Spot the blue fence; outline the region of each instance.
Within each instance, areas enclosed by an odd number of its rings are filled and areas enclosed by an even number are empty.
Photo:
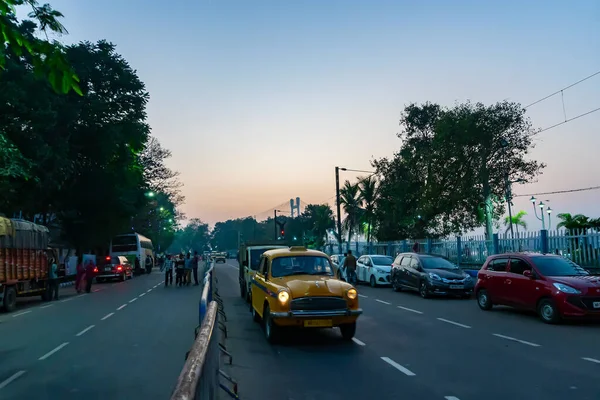
[[[538,232],[519,232],[514,235],[497,233],[493,235],[492,240],[488,240],[483,236],[460,236],[441,239],[437,238],[433,239],[404,240],[395,242],[373,242],[370,246],[365,242],[350,242],[350,249],[357,254],[382,254],[394,256],[399,253],[411,251],[416,248],[421,252],[436,254],[446,257],[464,268],[471,268],[478,269],[485,261],[489,255],[511,252],[534,252],[559,254],[596,273],[600,267],[600,232],[587,229],[581,230],[562,230],[554,231],[542,230]],[[338,253],[338,244],[331,243],[327,245],[325,250],[330,254]],[[347,243],[343,244],[343,251],[347,249]]]

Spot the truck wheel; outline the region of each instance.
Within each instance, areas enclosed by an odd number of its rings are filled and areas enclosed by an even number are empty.
[[[5,289],[3,304],[3,305],[6,312],[13,312],[16,307],[17,295],[16,290],[14,287],[10,286]]]

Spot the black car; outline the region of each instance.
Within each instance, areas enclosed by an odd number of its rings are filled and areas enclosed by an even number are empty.
[[[463,270],[443,257],[435,255],[415,253],[402,253],[397,256],[392,265],[391,274],[391,283],[395,291],[399,291],[403,289],[417,290],[423,298],[427,298],[433,295],[451,295],[469,298],[474,291],[475,280]]]

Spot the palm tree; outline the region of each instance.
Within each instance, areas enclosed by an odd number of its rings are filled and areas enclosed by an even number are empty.
[[[347,250],[350,250],[350,243],[353,232],[359,225],[362,213],[359,185],[357,184],[352,184],[348,181],[345,181],[344,185],[340,190],[340,204],[345,212],[346,216],[343,222],[343,229],[348,232]]]
[[[528,213],[522,210],[516,214],[512,216],[512,225],[514,225],[516,229],[517,237],[519,237],[519,227],[520,225],[523,229],[527,230],[527,223],[523,219]],[[507,217],[506,215],[504,222],[505,227],[506,225],[506,229],[505,234],[507,234],[510,229],[511,220],[508,215]]]
[[[564,228],[569,231],[578,230],[586,230],[589,226],[590,222],[588,217],[582,214],[571,215],[570,213],[562,213],[557,215],[557,218],[561,220],[557,225],[557,229]]]
[[[375,206],[379,193],[377,180],[371,175],[359,180],[358,184],[359,188],[359,200],[362,206],[362,218],[367,227],[367,232],[366,232],[368,248],[370,248],[371,230],[372,223],[375,219]]]
[[[324,244],[324,239],[328,229],[334,228],[334,215],[329,205],[325,204],[320,205],[314,204],[309,204],[304,211],[303,216],[311,227],[310,229],[315,238],[315,243],[318,248],[322,247]]]

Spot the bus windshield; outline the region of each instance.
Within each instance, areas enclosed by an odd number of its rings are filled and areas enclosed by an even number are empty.
[[[135,235],[123,235],[121,236],[116,236],[112,241],[112,252],[137,252],[137,239]]]

